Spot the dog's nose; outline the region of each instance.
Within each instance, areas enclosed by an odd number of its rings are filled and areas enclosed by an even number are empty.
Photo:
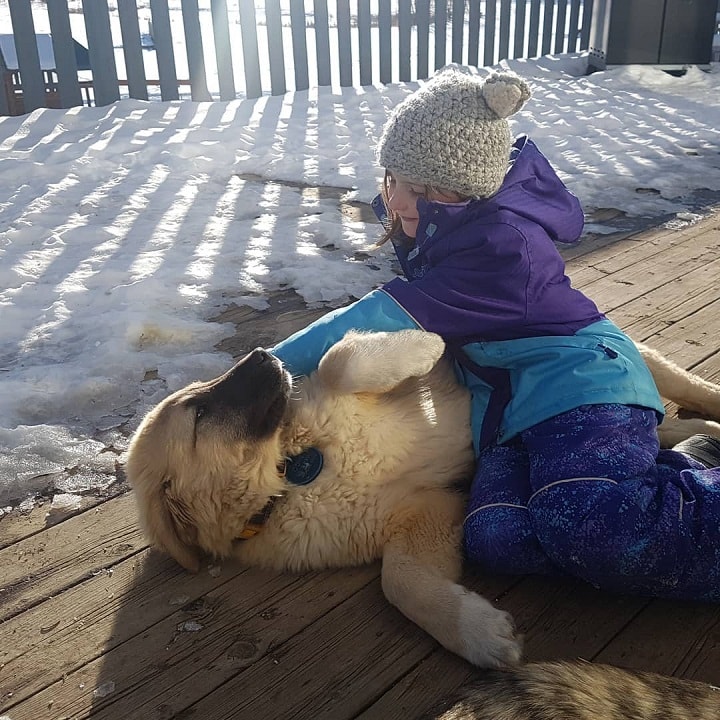
[[[247,359],[251,364],[257,365],[261,365],[268,362],[272,362],[272,358],[271,354],[262,348],[255,348],[249,355]]]

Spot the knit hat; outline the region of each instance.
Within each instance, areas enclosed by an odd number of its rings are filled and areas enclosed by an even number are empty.
[[[475,197],[490,197],[500,188],[507,169],[512,139],[507,118],[518,111],[530,97],[530,89],[526,82],[512,72],[493,73],[484,78],[452,69],[439,73],[397,106],[389,118],[377,148],[377,159],[380,165],[418,183]]]

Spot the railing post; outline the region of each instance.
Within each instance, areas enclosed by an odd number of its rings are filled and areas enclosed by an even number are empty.
[[[92,71],[94,100],[96,105],[108,105],[120,99],[119,86],[115,61],[107,0],[83,0],[83,12],[88,41],[88,47]]]
[[[353,85],[352,60],[351,20],[349,0],[336,0],[337,14],[336,13],[339,55],[340,83],[341,87],[349,87]]]
[[[245,85],[246,96],[250,98],[256,98],[261,96],[262,92],[259,61],[257,32],[256,27],[256,16],[254,0],[239,0],[239,10],[242,42]]]
[[[464,0],[452,0],[452,42],[451,59],[453,63],[463,63],[464,30],[464,12],[465,4]]]
[[[329,24],[327,0],[313,0],[314,16],[314,27],[317,69],[318,77],[318,85],[323,86],[331,86],[331,66],[329,36]]]
[[[199,14],[198,0],[181,0],[181,6],[190,84],[192,101],[209,101],[211,98],[208,88]]]
[[[118,13],[123,44],[123,52],[125,60],[125,65],[129,96],[136,99],[147,100],[148,96],[147,85],[140,41],[140,32],[136,0],[117,0]]]
[[[35,31],[30,0],[14,0],[9,5],[22,88],[24,112],[28,113],[35,109],[45,107],[46,103],[45,83],[41,69],[37,44],[35,40]]]
[[[411,29],[410,25],[411,13],[411,0],[398,0],[398,34],[399,38],[398,43],[398,57],[399,79],[402,82],[411,80]]]
[[[367,86],[372,84],[372,38],[371,31],[370,0],[357,0],[357,31],[359,58],[359,82],[361,86]]]
[[[307,33],[305,13],[304,0],[290,0],[290,15],[294,73],[295,90],[309,89],[308,55],[307,46]]]
[[[161,99],[166,100],[175,100],[179,99],[177,76],[173,47],[168,5],[167,0],[150,0],[150,7],[156,56],[159,76]]]
[[[58,90],[61,107],[65,108],[83,105],[82,95],[78,80],[74,41],[72,37],[67,0],[47,0],[47,8],[52,38],[53,51],[58,79]]]
[[[378,21],[379,26],[378,30],[380,50],[379,65],[379,78],[381,83],[387,84],[392,82],[393,73],[392,50],[392,20],[390,0],[379,0]]]
[[[604,70],[606,67],[606,51],[608,43],[609,30],[612,4],[612,0],[595,0],[592,14],[592,18],[590,26],[589,45],[588,70]]]
[[[221,100],[230,100],[236,97],[236,92],[233,68],[227,9],[227,0],[211,0],[211,11],[215,49],[219,88]]]

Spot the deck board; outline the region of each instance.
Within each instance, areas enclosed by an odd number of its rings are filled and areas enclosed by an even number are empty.
[[[15,720],[47,720],[90,717],[111,720],[168,720],[172,718],[292,720],[402,720],[410,720],[473,674],[468,664],[446,652],[383,599],[377,566],[295,575],[241,568],[231,562],[190,575],[147,545],[139,531],[132,494],[122,494],[61,520],[39,507],[27,515],[11,515],[0,519],[0,714]],[[468,567],[465,582],[513,614],[524,639],[527,659],[583,658],[717,683],[720,679],[720,607],[709,605],[654,600],[599,592],[577,580],[483,575]],[[563,251],[574,284],[588,292],[608,315],[638,340],[645,340],[708,379],[720,380],[720,256],[720,215],[717,211],[698,223],[681,229],[663,227],[596,237]],[[238,332],[219,347],[237,357],[256,345],[270,345],[321,314],[289,291],[274,294],[263,313],[231,304],[213,320],[235,323]]]

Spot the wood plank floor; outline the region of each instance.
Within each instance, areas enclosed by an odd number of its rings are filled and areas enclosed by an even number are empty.
[[[192,576],[147,547],[137,527],[133,496],[126,492],[52,525],[42,506],[28,515],[9,515],[0,520],[0,717],[15,720],[74,718],[165,720],[171,718],[281,720],[410,719],[472,674],[471,667],[442,649],[383,600],[376,566],[294,576],[244,569],[229,562]],[[720,607],[598,593],[582,583],[530,577],[484,576],[468,567],[465,582],[512,613],[524,637],[527,659],[583,658],[717,683],[720,679]],[[684,229],[660,228],[591,239],[565,253],[573,283],[587,291],[612,318],[638,340],[647,341],[706,378],[720,381],[720,216],[717,212]],[[237,356],[255,345],[270,344],[317,315],[290,293],[272,297],[270,310],[261,313],[231,306],[217,320],[236,322],[239,332],[222,346]]]

